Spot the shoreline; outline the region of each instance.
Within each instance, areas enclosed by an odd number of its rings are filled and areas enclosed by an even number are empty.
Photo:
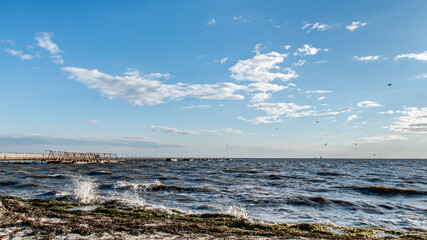
[[[200,214],[168,214],[157,211],[125,207],[121,207],[113,203],[88,207],[92,205],[46,199],[26,199],[9,196],[0,196],[0,239],[91,239],[95,238],[110,239],[391,239],[427,239],[427,231],[422,229],[410,229],[406,231],[389,230],[377,228],[343,227],[321,224],[302,223],[298,224],[270,224],[255,222],[249,219],[240,218],[227,214],[210,213]]]

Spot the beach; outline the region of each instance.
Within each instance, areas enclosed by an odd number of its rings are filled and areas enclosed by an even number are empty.
[[[73,210],[83,205],[75,203],[44,199],[22,199],[14,197],[1,196],[0,201],[0,239],[207,239],[351,239],[390,238],[413,239],[427,239],[427,232],[418,230],[409,231],[390,231],[381,229],[347,228],[316,224],[265,224],[241,218],[227,214],[213,214],[185,215],[167,214],[156,211],[108,205],[99,206],[89,211]]]

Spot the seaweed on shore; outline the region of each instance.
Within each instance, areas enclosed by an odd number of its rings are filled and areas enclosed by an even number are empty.
[[[423,230],[399,231],[390,231],[382,229],[354,228],[335,227],[330,225],[305,223],[299,224],[267,224],[236,217],[228,214],[214,213],[180,215],[181,214],[168,214],[152,210],[131,208],[114,205],[101,205],[92,211],[69,211],[70,208],[85,206],[78,203],[67,202],[50,199],[25,199],[7,196],[0,196],[0,229],[13,227],[30,230],[28,234],[36,238],[45,239],[53,239],[59,235],[66,235],[72,233],[84,236],[101,236],[106,233],[114,235],[119,232],[133,235],[148,234],[153,234],[161,232],[175,235],[190,234],[195,237],[202,235],[206,235],[217,238],[225,238],[232,237],[236,239],[245,239],[252,236],[256,236],[268,238],[289,238],[302,237],[308,239],[385,239],[389,238],[412,239],[427,239],[427,232]]]

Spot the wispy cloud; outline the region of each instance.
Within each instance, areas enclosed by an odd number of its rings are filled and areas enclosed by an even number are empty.
[[[322,96],[317,99],[320,100],[320,101],[325,99],[327,97],[324,96]]]
[[[163,126],[157,126],[153,125],[149,128],[153,131],[155,131],[162,132],[172,134],[193,135],[197,135],[206,133],[209,134],[217,135],[230,134],[240,134],[244,133],[240,130],[236,130],[231,128],[213,129],[215,130],[203,129],[191,130],[174,128]]]
[[[326,93],[330,93],[333,91],[327,90],[307,90],[306,93],[317,93],[321,94]]]
[[[386,141],[397,140],[408,140],[408,138],[402,136],[394,135],[383,135],[385,136],[381,136],[369,137],[361,138],[361,140],[370,143],[374,143]]]
[[[328,25],[317,22],[313,24],[306,22],[304,22],[304,26],[301,28],[307,32],[305,33],[310,33],[312,30],[323,31],[327,30],[333,27],[330,25]]]
[[[295,71],[289,68],[283,68],[277,65],[283,62],[288,55],[286,52],[282,54],[274,51],[269,53],[261,54],[258,49],[259,49],[259,45],[257,45],[256,50],[256,54],[253,58],[244,60],[240,60],[233,66],[229,69],[231,73],[231,77],[239,81],[246,81],[267,82],[275,80],[287,81],[292,78],[296,78],[298,76]]]
[[[397,59],[405,58],[414,59],[422,61],[427,61],[427,51],[422,52],[424,53],[420,53],[416,54],[416,53],[403,54],[396,56],[394,60],[399,60]]]
[[[247,23],[251,22],[250,20],[246,19],[242,16],[234,16],[232,17],[234,21],[242,22],[243,23]]]
[[[357,106],[362,107],[366,107],[364,108],[371,107],[380,107],[381,105],[375,102],[371,101],[362,101],[358,103],[357,102]]]
[[[13,56],[17,56],[18,57],[22,60],[30,60],[34,59],[34,56],[29,54],[26,54],[21,51],[16,50],[7,48],[6,47],[5,51]]]
[[[373,61],[378,60],[380,56],[376,55],[377,56],[369,56],[361,57],[355,56],[352,58],[358,61]]]
[[[381,115],[388,114],[392,114],[396,113],[396,112],[392,110],[387,110],[389,111],[379,112],[377,113],[379,114],[383,114]]]
[[[6,44],[10,45],[11,46],[15,46],[15,42],[9,39],[5,40],[1,40],[0,42]]]
[[[234,92],[244,89],[242,86],[227,82],[214,84],[201,84],[189,85],[181,83],[173,84],[163,84],[159,79],[164,78],[168,78],[170,74],[153,73],[142,76],[133,74],[126,76],[113,76],[99,71],[95,69],[91,70],[82,68],[70,67],[63,67],[62,70],[70,74],[69,78],[74,79],[85,84],[90,88],[95,89],[111,99],[118,98],[123,99],[135,105],[154,105],[163,103],[170,100],[178,100],[185,97],[190,97],[202,99],[229,99],[240,100],[245,97]]]
[[[399,117],[397,121],[393,124],[395,125],[390,125],[389,128],[390,130],[399,132],[422,133],[427,133],[427,108],[409,107],[405,108],[401,111],[396,111],[401,114],[402,112],[403,116]]]
[[[208,22],[206,23],[208,26],[212,26],[216,25],[216,21],[213,17],[212,19],[208,20]]]
[[[423,74],[422,74],[415,77],[415,79],[427,79],[427,73]]]
[[[360,21],[357,21],[353,22],[351,23],[353,24],[346,26],[346,29],[350,30],[348,31],[353,31],[361,27],[366,26],[367,23],[364,23]]]
[[[306,61],[301,59],[299,59],[298,62],[297,62],[293,64],[291,65],[295,67],[300,67],[304,65]]]
[[[93,124],[98,124],[102,122],[99,120],[82,120],[85,122]]]
[[[211,107],[208,105],[192,105],[190,106],[185,106],[181,108],[183,109],[207,109]]]
[[[215,62],[219,62],[220,64],[224,64],[230,59],[228,57],[224,57],[224,58],[217,60],[215,60]]]
[[[53,33],[42,32],[40,32],[36,34],[35,39],[36,40],[39,47],[44,49],[47,50],[50,54],[52,61],[57,64],[62,64],[65,62],[64,61],[62,57],[62,51],[58,46],[58,45],[53,42],[51,38],[53,37]]]

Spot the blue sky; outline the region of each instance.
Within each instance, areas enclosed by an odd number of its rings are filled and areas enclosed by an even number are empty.
[[[74,151],[94,151],[153,156],[310,157],[334,157],[425,158],[427,154],[427,60],[426,1],[388,1],[81,1],[0,1],[0,84],[0,152],[42,152],[47,149]]]

